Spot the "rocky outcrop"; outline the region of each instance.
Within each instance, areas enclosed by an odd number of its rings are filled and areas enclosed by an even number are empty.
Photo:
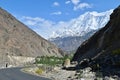
[[[90,38],[83,43],[82,44],[78,49],[75,54],[73,58],[73,61],[77,61],[80,62],[84,59],[86,59],[86,58],[90,60],[90,62],[93,62],[100,65],[100,67],[104,68],[104,69],[108,70],[108,66],[109,68],[109,72],[111,68],[112,69],[118,68],[119,70],[120,62],[120,21],[119,23],[120,19],[120,6],[117,8],[116,8],[110,16],[110,20],[107,24],[107,25],[97,32]],[[120,74],[120,73],[116,73],[116,74]]]
[[[0,9],[0,62],[2,63],[1,61],[6,58],[7,55],[14,56],[32,57],[43,56],[56,56],[61,57],[63,53],[61,50],[54,45],[48,41],[44,39],[40,36],[35,33],[35,32],[30,29],[25,25],[19,21],[14,17],[6,11],[1,8]]]

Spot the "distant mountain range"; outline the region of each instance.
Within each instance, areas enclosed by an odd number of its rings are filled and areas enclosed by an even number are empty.
[[[87,33],[83,36],[73,36],[63,37],[59,37],[52,39],[50,39],[50,41],[62,49],[62,50],[67,52],[68,53],[72,53],[70,52],[74,53],[81,43],[86,40],[96,32],[96,30],[93,30]]]
[[[85,14],[81,15],[77,18],[70,21],[69,24],[63,27],[62,27],[58,30],[54,32],[53,33],[51,36],[51,38],[49,40],[55,44],[63,50],[66,51],[72,51],[76,50],[81,43],[87,39],[96,32],[96,31],[105,26],[108,21],[110,17],[109,18],[110,14],[114,11],[113,10],[109,10],[109,11],[99,13],[94,11],[92,12],[86,12]]]

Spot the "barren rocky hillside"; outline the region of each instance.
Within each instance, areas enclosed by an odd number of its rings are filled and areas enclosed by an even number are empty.
[[[18,56],[30,57],[45,56],[57,56],[61,57],[63,53],[63,52],[54,45],[49,42],[41,37],[42,36],[37,35],[35,32],[30,29],[25,25],[19,21],[14,17],[6,11],[1,8],[0,9],[0,57],[2,62],[3,58],[5,59],[7,55]]]

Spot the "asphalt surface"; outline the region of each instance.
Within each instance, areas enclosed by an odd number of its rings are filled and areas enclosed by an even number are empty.
[[[51,80],[49,79],[48,79],[41,77],[29,74],[25,73],[20,71],[21,68],[9,68],[7,69],[0,69],[0,80]]]

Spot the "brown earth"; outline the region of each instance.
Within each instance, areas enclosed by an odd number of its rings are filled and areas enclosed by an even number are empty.
[[[54,45],[40,36],[30,29],[25,25],[19,21],[14,17],[6,11],[1,8],[0,9],[0,62],[2,62],[6,60],[6,56],[8,55],[13,56],[22,56],[29,57],[46,56],[56,56],[61,57],[63,54],[63,52],[58,48]]]

